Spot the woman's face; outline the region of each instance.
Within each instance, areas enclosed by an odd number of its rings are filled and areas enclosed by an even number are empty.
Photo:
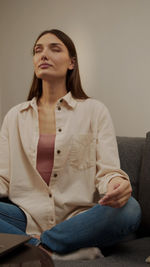
[[[68,69],[70,70],[73,69],[74,65],[72,60],[69,55],[67,47],[63,44],[64,43],[53,34],[48,33],[48,34],[43,35],[37,42],[34,48],[34,53],[33,60],[35,73],[38,78],[45,80],[49,80],[53,78],[66,78],[66,74]]]

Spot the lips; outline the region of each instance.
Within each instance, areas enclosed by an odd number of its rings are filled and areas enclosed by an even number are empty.
[[[52,65],[47,63],[43,63],[39,65],[39,68],[44,69],[51,67]]]

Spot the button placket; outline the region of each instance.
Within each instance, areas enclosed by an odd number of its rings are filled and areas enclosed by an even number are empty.
[[[56,126],[57,138],[55,142],[55,160],[54,162],[55,164],[52,175],[52,184],[55,184],[56,180],[58,180],[59,176],[59,172],[58,174],[57,169],[59,169],[61,164],[61,159],[63,147],[62,146],[62,140],[61,142],[63,131],[63,125],[62,120],[64,116],[63,115],[64,110],[62,102],[65,100],[61,99],[60,99],[57,104],[56,109]],[[55,168],[56,166],[56,170]]]
[[[58,177],[58,174],[56,173],[54,173],[53,177],[54,175],[54,178]]]
[[[51,226],[53,226],[55,223],[55,216],[54,207],[55,209],[53,198],[53,193],[51,189],[49,189],[49,192],[48,192],[51,204],[50,206],[51,210],[50,209],[49,215],[47,219],[48,227]]]
[[[54,225],[55,223],[55,210],[54,212],[55,207],[54,202],[52,198],[52,193],[50,189],[49,196],[51,195],[51,202],[52,200],[51,205],[51,212],[49,214],[48,221],[50,225]]]
[[[55,220],[53,219],[55,218],[51,218],[50,220],[50,224],[51,222],[53,224]]]
[[[65,100],[61,99],[57,102],[56,109],[56,119],[58,118],[58,122],[57,120],[56,120],[57,126],[57,131],[58,133],[62,133],[62,121],[61,117],[59,117],[59,115],[61,116],[60,114],[62,114],[58,112],[57,114],[57,111],[62,111],[63,109],[63,105],[62,104],[64,101]],[[57,116],[58,113],[59,113],[59,114],[58,117]]]

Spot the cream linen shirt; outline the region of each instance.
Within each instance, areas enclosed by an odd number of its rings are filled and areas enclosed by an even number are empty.
[[[55,108],[56,128],[56,134],[54,156],[54,162],[49,187],[44,181],[36,169],[37,150],[39,135],[38,108],[37,107],[36,98],[13,107],[7,114],[4,119],[0,134],[0,197],[7,196],[24,211],[27,217],[27,226],[26,230],[28,234],[40,234],[45,230],[50,229],[58,223],[75,215],[93,206],[96,201],[94,198],[96,191],[99,192],[99,196],[107,191],[107,183],[114,177],[118,176],[129,179],[127,175],[120,169],[120,165],[115,134],[111,119],[108,111],[104,104],[94,99],[80,100],[74,99],[69,91],[63,98],[58,100]]]

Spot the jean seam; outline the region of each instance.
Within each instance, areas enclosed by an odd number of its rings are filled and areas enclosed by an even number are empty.
[[[11,216],[10,216],[7,214],[0,212],[0,214],[8,218],[15,219],[15,220],[24,222],[24,220]]]

